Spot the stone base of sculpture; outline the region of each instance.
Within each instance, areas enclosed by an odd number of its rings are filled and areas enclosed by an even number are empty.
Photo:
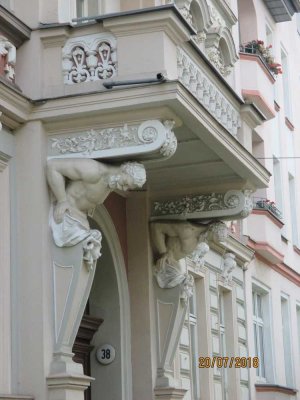
[[[53,242],[52,248],[53,270],[54,314],[55,341],[54,346],[54,352],[47,381],[49,392],[49,400],[84,400],[84,392],[89,386],[93,378],[84,375],[82,365],[74,362],[73,359],[72,347],[75,340],[86,305],[95,273],[96,259],[91,263],[91,258],[85,259],[88,248],[93,246],[96,233],[99,239],[101,235],[99,231],[89,231],[85,239],[75,245],[68,247],[59,247]],[[100,252],[100,241],[99,244],[98,242]],[[88,239],[91,243],[87,242]]]

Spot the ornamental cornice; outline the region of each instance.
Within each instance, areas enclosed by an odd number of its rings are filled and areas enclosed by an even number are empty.
[[[48,137],[48,154],[49,158],[91,158],[96,159],[117,158],[141,158],[144,160],[156,158],[169,158],[175,153],[177,146],[177,140],[175,135],[172,130],[175,124],[173,120],[167,120],[163,122],[156,120],[151,120],[140,123],[126,123],[122,125],[111,126],[100,129],[91,129],[91,131],[75,133],[71,135],[56,135]]]
[[[179,220],[220,220],[235,220],[245,218],[249,215],[252,210],[252,206],[251,191],[247,190],[243,192],[238,190],[232,190],[225,193],[198,194],[185,196],[167,201],[155,201],[153,205],[151,221],[164,219],[168,220],[172,219]]]
[[[30,38],[31,33],[31,29],[13,14],[4,7],[0,5],[0,20],[1,32],[5,34],[14,44],[17,48],[18,47]]]
[[[27,120],[31,110],[31,105],[28,99],[13,86],[13,84],[8,81],[4,78],[0,76],[0,84],[1,98],[0,111],[2,112],[1,119],[2,123],[7,126],[11,129],[15,129]]]
[[[214,118],[228,131],[236,138],[238,128],[241,126],[241,123],[238,109],[233,106],[225,97],[204,71],[200,67],[200,65],[196,64],[183,49],[177,47],[177,58],[178,76],[180,81],[197,99]]]

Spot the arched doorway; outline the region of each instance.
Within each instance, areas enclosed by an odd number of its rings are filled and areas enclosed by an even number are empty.
[[[92,219],[90,219],[90,228],[99,229],[103,235],[101,256],[98,260],[94,279],[86,311],[89,316],[99,327],[94,334],[90,344],[93,348],[90,353],[88,371],[95,380],[92,384],[89,396],[92,400],[97,399],[113,400],[117,399],[124,400],[132,400],[131,371],[130,315],[129,296],[125,265],[120,243],[116,230],[109,214],[103,205],[99,205],[96,209]],[[114,361],[110,364],[104,366],[98,362],[95,354],[98,347],[105,344],[110,344],[115,348],[116,354]],[[86,314],[83,319],[75,344],[78,343],[78,337],[87,320]]]

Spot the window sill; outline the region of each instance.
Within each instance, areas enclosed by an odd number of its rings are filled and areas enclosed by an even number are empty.
[[[288,128],[290,131],[294,131],[295,129],[294,125],[292,123],[287,116],[286,118],[285,116],[285,123]]]
[[[298,246],[294,245],[293,244],[293,248],[295,252],[299,255],[300,255],[300,248]]]
[[[255,386],[257,392],[271,392],[284,393],[290,395],[294,395],[298,392],[296,389],[283,386],[274,384],[260,383],[256,383]]]
[[[280,106],[277,102],[277,101],[274,100],[274,108],[276,112],[279,112],[281,107]]]

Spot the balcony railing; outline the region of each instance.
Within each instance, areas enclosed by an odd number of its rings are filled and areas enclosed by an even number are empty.
[[[273,46],[265,46],[263,41],[258,40],[254,40],[244,45],[240,45],[240,53],[251,54],[258,56],[260,60],[263,64],[273,76],[274,77],[275,77],[279,74],[283,74],[282,73],[281,65],[274,60],[274,56],[271,54],[270,49]]]
[[[283,219],[282,214],[280,210],[276,207],[274,202],[269,200],[265,198],[253,197],[253,208],[259,210],[265,210],[269,211],[272,215],[281,220]]]

